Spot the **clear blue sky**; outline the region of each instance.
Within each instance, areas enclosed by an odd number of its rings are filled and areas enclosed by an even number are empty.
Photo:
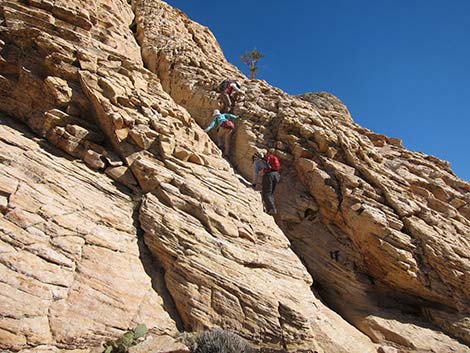
[[[238,58],[246,51],[256,48],[267,56],[259,61],[258,77],[291,94],[326,91],[338,96],[348,107],[357,123],[376,132],[402,139],[405,146],[411,150],[433,155],[450,162],[455,173],[463,179],[470,180],[469,143],[470,114],[467,106],[470,102],[470,0],[330,0],[326,1],[306,0],[281,1],[257,0],[222,1],[218,0],[167,0],[169,4],[182,10],[192,19],[208,27],[214,33],[228,60],[248,75],[248,70]]]

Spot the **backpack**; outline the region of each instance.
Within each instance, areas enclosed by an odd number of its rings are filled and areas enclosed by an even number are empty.
[[[227,120],[225,121],[221,124],[221,128],[222,127],[226,129],[230,129],[230,130],[235,128],[235,125],[233,121],[231,120]]]
[[[269,172],[275,171],[279,172],[280,168],[280,162],[278,158],[278,157],[273,154],[266,154],[265,159],[265,160],[267,164],[267,169],[264,171]]]
[[[220,93],[223,93],[225,90],[227,86],[230,82],[232,80],[225,80],[223,81],[217,86],[216,91]]]
[[[227,79],[223,81],[217,86],[216,91],[220,93],[223,93],[227,87],[230,83],[235,83],[240,90],[241,86],[239,82],[234,80],[228,79]]]

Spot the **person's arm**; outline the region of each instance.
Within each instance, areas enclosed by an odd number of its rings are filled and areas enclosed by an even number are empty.
[[[256,186],[259,173],[260,169],[259,169],[257,161],[254,163],[253,170],[252,184],[254,187]]]
[[[217,118],[218,117],[214,118],[206,129],[203,130],[206,132],[207,132],[211,130],[215,125],[216,123]]]
[[[238,93],[241,93],[242,92],[241,89],[238,88],[237,84],[233,83],[231,83],[231,86],[234,91]]]
[[[239,118],[239,116],[227,113],[223,115],[225,115],[225,118],[229,118],[233,120]]]
[[[256,186],[258,178],[260,171],[264,169],[264,167],[265,163],[261,160],[257,160],[254,162],[253,173],[253,178],[252,182],[253,186]]]

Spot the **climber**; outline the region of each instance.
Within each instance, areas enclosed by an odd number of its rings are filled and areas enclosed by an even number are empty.
[[[239,82],[234,80],[224,80],[218,87],[216,90],[220,93],[219,97],[219,101],[222,105],[221,111],[227,113],[233,113],[234,106],[239,97],[242,93],[241,86]]]
[[[265,160],[263,158],[263,154],[259,152],[257,152],[252,156],[253,168],[253,172],[252,185],[256,190],[256,186],[258,182],[258,179],[260,172],[267,168],[267,164]]]
[[[264,207],[268,214],[273,215],[277,213],[277,212],[274,200],[274,192],[280,179],[279,168],[280,170],[280,163],[278,157],[270,153],[264,155],[258,152],[257,152],[252,156],[253,166],[253,175],[252,186],[256,188],[259,173],[263,172],[262,185],[262,196]]]
[[[275,204],[274,198],[274,194],[276,187],[280,180],[280,176],[279,172],[280,168],[280,163],[278,157],[270,153],[268,153],[263,156],[263,159],[266,163],[266,167],[263,171],[262,188],[262,197],[265,208],[268,214],[273,215],[277,214],[277,210]]]
[[[231,136],[235,127],[233,120],[239,118],[239,116],[231,114],[226,113],[225,115],[218,110],[214,110],[213,115],[213,119],[209,125],[204,131],[209,132],[217,124],[217,145],[222,149],[224,157],[228,157],[230,153]]]

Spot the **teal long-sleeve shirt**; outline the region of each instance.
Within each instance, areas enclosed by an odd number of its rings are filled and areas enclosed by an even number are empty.
[[[234,120],[235,119],[239,118],[239,116],[231,114],[226,113],[224,114],[217,114],[206,129],[203,131],[207,132],[211,130],[216,124],[218,128],[219,127],[226,121],[230,119]]]

